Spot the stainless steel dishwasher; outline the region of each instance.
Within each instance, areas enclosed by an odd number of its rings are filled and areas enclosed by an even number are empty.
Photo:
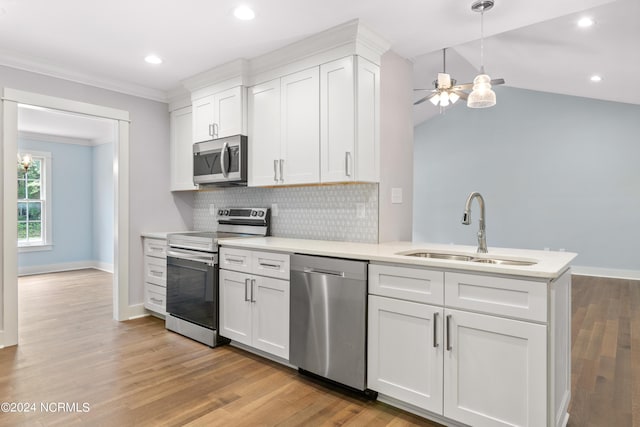
[[[303,255],[292,255],[290,265],[290,363],[296,366],[302,371],[306,371],[362,391],[366,390],[366,311],[367,289],[367,262]]]

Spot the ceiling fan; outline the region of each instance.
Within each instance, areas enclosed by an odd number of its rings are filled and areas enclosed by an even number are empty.
[[[428,91],[431,92],[414,103],[414,105],[418,105],[428,100],[436,106],[445,107],[455,103],[459,99],[467,100],[469,94],[464,91],[473,89],[473,83],[456,84],[456,80],[451,78],[450,74],[446,73],[446,52],[447,48],[443,48],[443,72],[437,74],[437,78],[433,83],[435,89],[413,89],[416,91]],[[490,81],[490,85],[498,85],[506,83],[504,79],[495,79]]]

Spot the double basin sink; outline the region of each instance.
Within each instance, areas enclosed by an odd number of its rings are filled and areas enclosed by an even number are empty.
[[[508,266],[529,266],[537,264],[535,261],[520,260],[503,258],[498,258],[487,256],[477,256],[447,253],[443,252],[421,251],[411,251],[407,252],[403,252],[397,253],[397,255],[410,256],[414,257],[435,259],[457,261],[486,264],[492,264]]]

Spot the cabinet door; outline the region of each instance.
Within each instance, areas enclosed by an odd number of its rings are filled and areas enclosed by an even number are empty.
[[[435,306],[369,295],[368,336],[368,388],[438,414],[442,414],[443,360],[444,349],[442,336],[443,309]]]
[[[252,335],[251,336],[252,321],[252,304],[250,300],[250,282],[251,276],[241,273],[220,269],[219,274],[220,314],[220,319],[219,332],[222,336],[244,344],[251,345]]]
[[[445,309],[445,330],[444,381],[445,387],[444,416],[478,427],[487,426],[546,426],[547,407],[546,398],[547,394],[546,383],[547,379],[546,326],[538,324],[455,310]]]
[[[248,165],[248,186],[275,185],[279,183],[280,139],[280,110],[281,106],[280,89],[280,78],[249,88],[248,102],[249,106],[249,139],[248,150],[249,154]]]
[[[288,360],[289,356],[289,281],[259,276],[252,276],[253,324],[253,336],[252,345],[256,348]]]
[[[355,120],[353,56],[338,60],[320,66],[321,144],[321,182],[341,182],[354,180],[354,168]]]
[[[380,148],[380,67],[361,57],[357,57],[356,78],[356,123],[357,127],[354,163],[356,181],[379,182]]]
[[[217,93],[213,96],[214,108],[214,123],[216,127],[214,137],[219,138],[235,135],[243,133],[243,109],[244,105],[243,98],[243,89],[241,85],[219,93]]]
[[[193,111],[193,123],[192,134],[193,142],[200,142],[210,140],[212,139],[212,126],[215,120],[214,103],[214,96],[208,96],[193,101],[192,105]]]
[[[171,156],[170,179],[170,191],[192,190],[197,189],[193,182],[193,141],[192,132],[193,128],[192,107],[186,107],[171,112],[171,127],[170,150]]]
[[[320,155],[319,151],[320,137],[319,82],[319,71],[318,67],[302,71],[281,78],[281,103],[282,107],[281,126],[281,158],[283,162],[281,182],[285,184],[293,184],[316,183],[320,182]]]

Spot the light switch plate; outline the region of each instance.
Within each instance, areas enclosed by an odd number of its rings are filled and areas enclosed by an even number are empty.
[[[403,195],[402,188],[392,188],[391,191],[391,203],[394,204],[401,204],[403,201]]]

